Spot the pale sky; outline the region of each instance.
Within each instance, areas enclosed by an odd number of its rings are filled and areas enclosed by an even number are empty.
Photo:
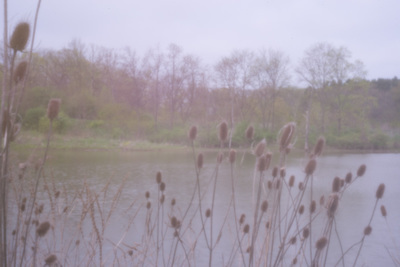
[[[41,5],[36,40],[36,48],[60,49],[67,46],[72,40],[77,39],[87,45],[96,45],[108,48],[121,49],[128,46],[142,56],[149,48],[158,46],[165,49],[171,42],[181,46],[185,54],[191,54],[199,57],[202,62],[211,66],[224,56],[229,56],[232,51],[246,49],[256,52],[262,49],[275,49],[284,52],[289,58],[293,68],[304,55],[304,51],[319,42],[328,42],[336,47],[343,46],[352,52],[352,61],[359,59],[365,64],[368,79],[400,77],[400,0],[394,0],[227,0],[94,0],[43,0]],[[33,21],[37,2],[33,0],[10,0],[9,5],[9,29],[22,20]],[[0,28],[3,28],[3,16],[1,16]]]

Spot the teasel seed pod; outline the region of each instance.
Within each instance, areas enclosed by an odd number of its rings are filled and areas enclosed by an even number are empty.
[[[53,98],[49,100],[47,111],[47,117],[52,121],[56,118],[57,118],[59,112],[61,101],[61,99],[59,99]]]
[[[380,208],[382,216],[385,217],[387,216],[387,212],[385,206],[383,205],[382,204]]]
[[[378,188],[376,192],[376,197],[377,199],[381,199],[383,196],[385,189],[385,185],[386,184],[382,183],[378,186]]]
[[[15,83],[16,84],[21,81],[22,81],[26,73],[27,68],[28,64],[28,62],[26,61],[21,61],[17,66],[14,72],[13,77],[14,75],[13,79]]]
[[[129,256],[132,256],[133,254],[133,250],[129,250],[128,253]]]
[[[30,26],[29,24],[25,22],[20,22],[15,28],[11,37],[10,42],[10,47],[15,51],[23,51],[25,48],[29,38],[30,30]]]
[[[314,213],[316,209],[316,202],[317,201],[313,200],[310,205],[310,213]]]
[[[150,195],[150,192],[148,191],[146,191],[145,194],[146,199],[149,199]]]
[[[372,228],[369,224],[366,228],[365,226],[364,233],[365,237],[366,236],[370,235],[372,231]]]
[[[249,232],[250,228],[249,224],[246,224],[243,229],[243,232],[246,234]]]
[[[297,257],[296,257],[292,260],[292,264],[295,265],[297,264]]]
[[[176,199],[174,198],[172,198],[171,202],[171,206],[175,206],[176,202]]]
[[[264,200],[261,205],[261,210],[262,212],[266,212],[268,208],[268,201]]]
[[[297,239],[296,236],[294,236],[290,239],[289,243],[290,241],[290,245],[291,243],[292,245],[296,243]]]
[[[163,193],[160,198],[160,203],[163,204],[165,200],[165,196]]]
[[[314,172],[316,168],[316,160],[314,159],[310,159],[307,165],[306,164],[305,173],[308,175],[312,175]]]
[[[57,261],[57,259],[56,255],[52,254],[48,256],[45,260],[45,265],[51,266],[51,265]]]
[[[335,177],[333,180],[332,187],[332,192],[339,192],[339,191],[341,187],[341,179],[339,177]]]
[[[146,208],[149,209],[151,208],[151,203],[149,200],[146,205]]]
[[[349,172],[346,174],[345,181],[347,183],[351,183],[352,179],[352,174],[353,173]]]
[[[236,159],[236,150],[232,149],[231,149],[229,153],[229,161],[232,165],[235,161]]]
[[[318,140],[314,148],[314,152],[313,153],[315,157],[316,155],[316,157],[321,155],[324,147],[325,145],[325,139],[322,135]]]
[[[304,239],[307,239],[309,235],[310,231],[309,233],[309,228],[304,228],[302,234]]]
[[[162,174],[159,170],[156,174],[156,180],[157,184],[160,184],[162,180]]]
[[[280,144],[280,151],[283,152],[284,152],[289,145],[294,134],[295,130],[295,124],[294,122],[290,122],[283,127],[281,136],[279,144]]]
[[[270,223],[271,222],[267,221],[265,227],[266,225],[266,229],[269,229],[270,227]]]
[[[302,205],[300,206],[298,211],[301,216],[304,212],[304,205]]]
[[[219,139],[221,142],[225,142],[227,140],[228,134],[228,126],[226,122],[224,120],[219,126]]]
[[[247,139],[252,140],[254,136],[254,127],[251,125],[249,125],[246,130],[246,134],[245,134]]]
[[[207,209],[205,213],[206,218],[209,218],[211,215],[211,210],[209,209]]]
[[[239,223],[241,225],[244,223],[246,215],[245,217],[245,214],[243,214],[240,216]]]
[[[328,239],[326,237],[322,237],[316,242],[316,246],[317,250],[321,250],[327,245]]]
[[[304,183],[303,182],[299,182],[298,187],[298,188],[300,191],[304,190]]]
[[[264,151],[266,147],[266,140],[264,139],[262,140],[258,143],[254,149],[254,155],[257,157],[261,157],[264,153]]]
[[[270,180],[267,181],[267,186],[270,191],[272,188],[272,181]]]
[[[295,177],[293,174],[289,179],[289,187],[293,187],[295,181]]]
[[[196,139],[197,133],[197,128],[196,126],[192,126],[189,131],[189,134],[188,135],[190,140],[193,141]]]
[[[200,170],[203,166],[203,154],[201,153],[199,153],[197,159],[197,168]]]
[[[171,219],[171,226],[174,228],[176,228],[178,221],[176,217],[174,215]]]
[[[163,182],[161,182],[159,186],[161,192],[163,192],[165,190],[166,184]]]
[[[357,176],[360,177],[364,175],[366,170],[366,166],[367,165],[363,164],[358,168],[357,172]]]
[[[259,172],[262,172],[266,170],[267,160],[265,155],[262,156],[257,159],[257,168]]]
[[[46,222],[41,223],[38,227],[36,231],[37,235],[40,237],[42,237],[47,234],[47,233],[50,228],[50,223],[48,221],[44,221]]]
[[[281,184],[281,180],[277,179],[276,180],[275,185],[275,189],[279,189]]]

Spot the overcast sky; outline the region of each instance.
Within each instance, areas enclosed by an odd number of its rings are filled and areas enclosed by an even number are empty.
[[[92,44],[109,48],[121,49],[128,46],[142,56],[148,48],[158,46],[165,49],[169,43],[175,43],[183,48],[184,53],[198,56],[204,64],[212,65],[224,56],[229,56],[232,51],[246,49],[256,52],[261,49],[276,49],[282,51],[288,55],[293,66],[297,64],[306,49],[319,42],[327,42],[337,47],[344,46],[352,52],[352,60],[360,59],[364,64],[368,73],[367,79],[400,77],[400,0],[239,0],[140,0],[43,0],[40,11],[37,31],[36,48],[45,48],[60,49],[67,46],[73,39],[78,39],[87,46]],[[22,20],[33,21],[37,2],[33,0],[10,0],[9,5],[9,29]],[[3,28],[3,15],[0,24]]]

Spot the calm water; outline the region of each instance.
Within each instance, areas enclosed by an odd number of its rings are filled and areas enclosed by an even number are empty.
[[[155,181],[156,172],[161,170],[166,186],[166,203],[169,204],[172,198],[177,199],[177,208],[185,209],[194,189],[195,177],[193,155],[190,151],[166,152],[120,152],[98,151],[51,151],[45,173],[47,177],[53,177],[57,188],[64,186],[70,193],[86,184],[94,191],[99,191],[107,182],[111,181],[112,190],[116,191],[119,185],[126,179],[121,200],[116,209],[116,215],[111,220],[106,232],[105,252],[111,251],[111,242],[118,242],[136,211],[140,210],[133,225],[126,234],[122,243],[132,245],[139,242],[144,229],[145,215],[145,192],[150,191],[152,204],[156,205],[157,185]],[[335,176],[344,178],[347,172],[355,173],[361,164],[367,164],[366,174],[348,189],[340,203],[337,219],[337,226],[344,249],[361,239],[364,227],[367,226],[375,201],[375,193],[379,183],[385,183],[386,189],[383,199],[379,203],[377,212],[371,224],[373,229],[372,234],[367,237],[357,265],[372,266],[392,266],[393,262],[388,254],[387,249],[399,257],[395,244],[400,247],[400,158],[400,154],[332,154],[325,155],[318,159],[317,169],[314,177],[315,199],[330,193],[332,180]],[[236,190],[236,198],[239,214],[245,213],[250,220],[252,204],[254,157],[248,154],[238,153],[234,175]],[[218,177],[215,213],[217,217],[214,222],[218,226],[224,217],[231,198],[230,167],[225,161],[220,168]],[[306,161],[303,157],[289,155],[286,171],[287,177],[295,174],[297,182],[304,178],[303,172]],[[205,189],[215,169],[216,152],[204,152],[205,162],[201,175],[202,188]],[[214,260],[215,265],[221,265],[230,254],[232,235],[223,237],[217,248]],[[199,250],[196,261],[199,267],[207,263],[208,258],[207,249]],[[388,213],[388,226],[380,214],[379,208],[382,203],[386,206]],[[330,251],[332,258],[341,254],[337,242],[333,242]],[[203,203],[204,207],[210,207],[210,195],[206,195]],[[135,205],[130,214],[125,213],[127,209],[136,200]],[[71,225],[79,221],[71,212]],[[307,193],[304,201],[309,201]],[[235,225],[229,224],[229,229]]]

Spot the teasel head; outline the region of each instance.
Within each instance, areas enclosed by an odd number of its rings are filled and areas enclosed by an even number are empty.
[[[52,266],[52,264],[54,264],[57,260],[57,259],[56,255],[52,254],[48,256],[45,260],[45,266]]]
[[[295,177],[293,174],[291,177],[290,175],[289,182],[289,187],[293,187],[295,181]]]
[[[176,228],[178,223],[178,221],[176,217],[174,216],[172,217],[171,218],[171,227]]]
[[[298,211],[301,216],[304,212],[304,205],[302,205],[300,206]]]
[[[297,257],[295,257],[292,261],[292,265],[296,265],[297,263]]]
[[[37,227],[36,232],[39,237],[42,237],[47,234],[47,233],[50,228],[50,223],[47,221],[46,221],[42,223]]]
[[[234,163],[236,159],[236,150],[232,149],[231,149],[229,153],[229,161],[231,164],[235,164]]]
[[[15,51],[23,51],[25,48],[29,38],[30,30],[30,26],[29,24],[25,22],[20,22],[15,28],[12,34],[10,41],[10,47]]]
[[[358,168],[357,172],[357,176],[360,177],[364,175],[366,170],[366,166],[367,165],[363,164]]]
[[[286,124],[281,130],[280,142],[279,143],[281,152],[285,152],[286,148],[288,148],[290,144],[292,138],[294,134],[296,126],[294,122],[289,122],[291,123]]]
[[[219,129],[219,139],[221,142],[225,142],[227,140],[228,136],[228,126],[226,122],[224,120],[221,124],[220,122]]]
[[[197,128],[196,126],[192,126],[189,131],[188,135],[190,140],[193,141],[196,139],[197,133]]]
[[[171,206],[175,206],[176,202],[176,199],[174,198],[172,198],[171,202]]]
[[[246,234],[249,232],[250,228],[249,224],[246,224],[243,229],[243,232]]]
[[[278,168],[279,167],[275,166],[272,171],[272,177],[275,177],[273,178],[277,177],[278,173]]]
[[[316,201],[314,200],[313,199],[310,205],[310,213],[314,213],[316,209]]]
[[[15,70],[13,75],[14,75],[13,79],[15,83],[16,84],[21,81],[22,81],[26,73],[27,68],[28,64],[28,62],[26,61],[21,61],[17,66]]]
[[[328,217],[333,217],[338,207],[339,202],[339,198],[337,194],[332,194],[329,200],[328,207]]]
[[[146,191],[145,194],[146,199],[149,199],[150,197],[150,192],[148,191]]]
[[[366,228],[365,226],[364,233],[365,237],[366,236],[370,235],[372,231],[372,228],[369,224]]]
[[[149,210],[151,207],[151,203],[149,200],[146,205],[146,208]]]
[[[387,212],[385,206],[383,205],[382,204],[380,208],[382,216],[385,217],[387,216]]]
[[[304,183],[303,182],[299,182],[298,187],[299,190],[301,191],[305,189],[304,187]]]
[[[258,143],[254,149],[254,152],[253,152],[256,157],[261,157],[264,153],[266,146],[266,140],[264,139],[262,140]]]
[[[246,130],[246,133],[245,134],[247,139],[252,140],[254,136],[254,127],[251,125],[249,125]]]
[[[267,221],[265,226],[267,230],[268,229],[270,228],[270,223],[271,222]]]
[[[281,184],[281,180],[280,179],[276,179],[275,182],[275,189],[279,190],[278,189],[280,188]]]
[[[314,159],[310,159],[307,165],[306,164],[305,173],[308,175],[312,175],[314,172],[316,168],[316,160]]]
[[[243,214],[240,216],[239,223],[241,225],[244,223],[246,215],[245,217],[245,214]]]
[[[160,198],[160,203],[163,204],[165,200],[165,196],[163,193]]]
[[[166,184],[163,182],[161,182],[159,186],[159,188],[161,192],[165,191]]]
[[[309,235],[310,231],[309,228],[304,228],[302,234],[304,239],[307,239]]]
[[[197,159],[197,168],[200,170],[203,166],[203,154],[201,153],[199,153]]]
[[[316,157],[321,155],[324,147],[325,145],[325,139],[322,135],[318,140],[314,148],[313,155]]]
[[[297,240],[296,236],[294,236],[289,240],[290,244],[294,245],[295,244]]]
[[[266,212],[268,208],[268,201],[266,200],[264,200],[261,205],[261,210],[262,212]]]
[[[59,99],[53,98],[49,100],[47,111],[47,117],[52,121],[56,118],[57,118],[59,112],[61,101],[61,99]]]
[[[339,191],[341,187],[341,179],[339,177],[335,177],[332,184],[332,192],[339,192]]]
[[[162,174],[159,170],[156,174],[156,180],[157,184],[160,184],[162,180]]]
[[[326,237],[322,237],[316,242],[316,246],[317,250],[321,250],[327,245],[328,239]]]
[[[352,174],[353,173],[349,172],[346,174],[345,181],[347,183],[351,183],[352,179]]]
[[[377,199],[381,199],[383,196],[385,189],[385,185],[386,184],[382,183],[378,186],[378,188],[376,192],[376,197]]]
[[[211,209],[208,208],[205,213],[206,218],[209,218],[211,215]]]

